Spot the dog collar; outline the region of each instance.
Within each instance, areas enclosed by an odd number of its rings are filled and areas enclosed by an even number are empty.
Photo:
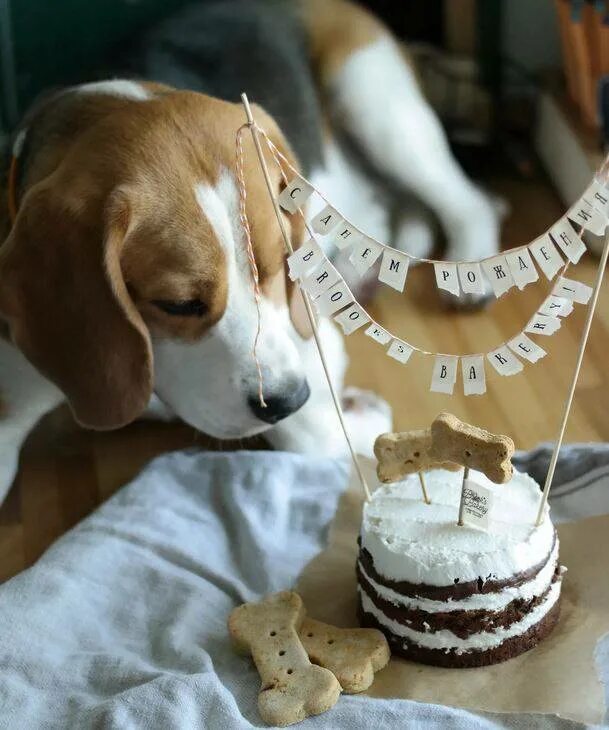
[[[12,227],[16,221],[18,207],[17,198],[18,161],[23,151],[27,134],[27,130],[23,129],[18,132],[13,143],[8,178],[8,192],[7,199],[9,219]]]

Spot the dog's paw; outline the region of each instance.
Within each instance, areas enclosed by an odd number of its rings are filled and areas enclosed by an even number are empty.
[[[379,396],[372,392],[353,387],[347,387],[343,393],[343,407],[346,424],[350,438],[357,453],[372,458],[374,442],[378,435],[392,430],[392,413],[390,405]]]

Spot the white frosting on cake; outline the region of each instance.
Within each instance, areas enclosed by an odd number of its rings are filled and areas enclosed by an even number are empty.
[[[528,613],[520,621],[515,622],[504,628],[500,627],[488,632],[480,632],[472,635],[465,639],[460,638],[450,631],[446,630],[441,630],[434,633],[426,633],[414,630],[389,618],[375,606],[371,599],[358,587],[364,611],[370,614],[384,627],[396,636],[405,638],[424,648],[446,650],[454,649],[457,654],[475,650],[485,651],[497,647],[510,638],[521,635],[544,618],[557,601],[560,595],[561,581],[557,580],[551,587],[545,600]]]
[[[515,587],[508,587],[496,592],[476,594],[460,599],[451,598],[446,601],[440,601],[419,597],[407,597],[391,589],[376,582],[367,572],[360,561],[359,567],[364,576],[380,597],[399,607],[411,610],[421,610],[432,613],[465,610],[477,610],[500,611],[506,608],[508,604],[517,599],[529,600],[546,592],[552,581],[558,558],[559,543],[557,539],[550,557],[546,564],[533,579]]]
[[[424,474],[431,505],[423,503],[418,475],[412,475],[400,482],[380,486],[365,505],[361,536],[362,546],[372,554],[375,569],[380,575],[393,580],[436,586],[450,586],[458,579],[461,584],[480,578],[502,580],[541,565],[549,556],[554,540],[554,529],[547,509],[540,527],[534,525],[540,498],[540,488],[530,476],[515,471],[512,479],[507,484],[495,485],[479,472],[470,471],[470,479],[494,491],[494,500],[487,531],[468,526],[458,526],[457,521],[462,479],[462,472],[434,470]]]

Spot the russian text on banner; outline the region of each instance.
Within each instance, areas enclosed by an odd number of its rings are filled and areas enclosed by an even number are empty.
[[[433,368],[430,389],[431,392],[444,393],[452,395],[457,376],[458,360],[458,356],[442,355],[436,355]]]
[[[299,208],[301,208],[313,192],[313,188],[302,179],[297,177],[290,181],[278,197],[278,201],[282,208],[292,214],[296,213]]]

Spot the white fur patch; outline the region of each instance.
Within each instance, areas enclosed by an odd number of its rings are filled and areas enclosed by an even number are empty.
[[[0,420],[0,505],[9,488],[17,470],[19,451],[29,432],[36,424],[40,418],[60,403],[64,399],[59,390],[38,372],[15,346],[0,337],[0,386],[2,393],[2,405],[5,412]]]
[[[228,281],[228,299],[223,317],[200,341],[195,343],[161,340],[154,342],[156,391],[176,414],[196,428],[218,438],[236,438],[254,434],[269,428],[249,409],[248,400],[257,396],[258,378],[252,351],[257,325],[257,317],[251,275],[239,213],[237,188],[232,175],[226,170],[221,173],[216,186],[199,183],[194,191],[203,215],[208,219],[226,255],[226,270]],[[287,304],[279,307],[263,297],[261,303],[261,333],[258,344],[257,354],[263,370],[264,392],[267,397],[280,396],[301,385],[305,375],[296,344],[298,337],[291,324]]]
[[[74,88],[80,93],[91,94],[102,94],[142,101],[152,98],[152,94],[144,87],[139,83],[128,80],[117,79],[88,83],[80,85]]]
[[[432,208],[441,221],[448,237],[448,258],[476,259],[492,255],[498,251],[498,221],[490,201],[466,176],[452,155],[439,120],[421,93],[412,70],[404,60],[395,42],[388,36],[384,36],[352,54],[332,81],[330,92],[334,115],[357,141],[377,170],[405,189],[412,192]]]

